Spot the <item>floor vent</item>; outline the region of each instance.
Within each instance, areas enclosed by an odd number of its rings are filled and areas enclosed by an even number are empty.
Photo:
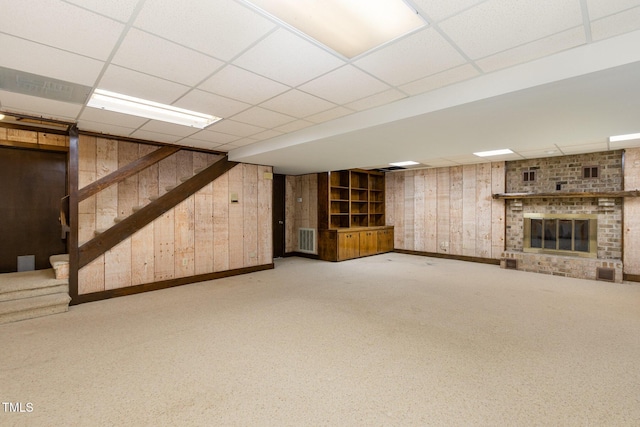
[[[598,267],[596,273],[596,280],[612,282],[616,281],[615,280],[615,269],[611,268]]]
[[[512,269],[517,270],[517,259],[512,259],[508,258],[510,259],[505,259],[505,269]]]
[[[315,253],[315,247],[316,233],[315,229],[311,228],[299,228],[298,245],[298,251],[305,253]]]

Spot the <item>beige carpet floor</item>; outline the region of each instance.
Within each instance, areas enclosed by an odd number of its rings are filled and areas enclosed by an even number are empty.
[[[640,426],[640,286],[580,280],[500,269],[496,266],[391,253],[342,263],[330,263],[299,258],[278,259],[274,270],[71,307],[68,313],[0,326],[0,401],[32,403],[33,412],[7,413],[0,405],[0,425],[67,426],[131,425],[270,426],[384,426],[468,425],[489,426]]]

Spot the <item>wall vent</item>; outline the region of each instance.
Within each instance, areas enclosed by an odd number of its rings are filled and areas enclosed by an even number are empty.
[[[315,253],[316,237],[316,230],[312,228],[299,228],[298,241],[298,251],[305,253]]]
[[[509,258],[507,259],[505,259],[505,269],[510,269],[517,270],[517,259],[513,259]]]
[[[616,281],[615,280],[615,269],[611,268],[598,267],[596,273],[596,280],[612,282]]]

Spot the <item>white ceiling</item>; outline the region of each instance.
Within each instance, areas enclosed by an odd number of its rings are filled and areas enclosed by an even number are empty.
[[[0,90],[0,110],[78,122],[79,129],[228,152],[231,160],[273,165],[277,172],[294,174],[358,167],[381,167],[392,161],[413,160],[429,166],[445,166],[485,161],[471,152],[511,147],[515,154],[498,158],[507,160],[607,150],[609,135],[640,132],[640,0],[408,0],[431,25],[386,45],[349,60],[301,36],[256,11],[241,0],[22,0],[0,0],[0,66],[51,78],[131,95],[223,117],[204,131],[97,110],[89,107]]]

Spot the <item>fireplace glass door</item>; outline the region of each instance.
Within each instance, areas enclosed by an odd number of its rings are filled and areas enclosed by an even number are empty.
[[[524,229],[525,234],[523,248],[525,252],[543,252],[592,257],[597,256],[597,215],[576,215],[572,214],[564,215],[530,214],[525,214]]]

